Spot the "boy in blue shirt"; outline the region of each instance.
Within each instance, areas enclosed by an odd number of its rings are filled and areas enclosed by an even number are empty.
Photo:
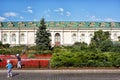
[[[11,77],[10,76],[12,77],[12,70],[13,66],[10,62],[10,60],[7,60],[7,66],[6,64],[7,72],[7,77]]]

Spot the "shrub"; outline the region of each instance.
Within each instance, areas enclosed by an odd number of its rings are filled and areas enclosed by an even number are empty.
[[[4,44],[3,47],[5,48],[9,48],[10,46],[10,44]]]
[[[28,54],[28,58],[35,58],[34,54]]]

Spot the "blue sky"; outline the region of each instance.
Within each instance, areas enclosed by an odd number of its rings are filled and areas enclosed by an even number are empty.
[[[106,21],[110,22],[111,21],[120,22],[120,0],[0,0],[0,21],[40,21],[40,19],[44,17],[46,21]]]

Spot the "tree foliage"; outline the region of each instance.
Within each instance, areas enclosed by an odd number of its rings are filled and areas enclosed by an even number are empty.
[[[110,51],[112,52],[116,52],[120,53],[120,42],[113,42],[113,45]]]
[[[120,41],[120,36],[118,36],[118,40]]]
[[[104,32],[101,30],[95,32],[93,38],[92,37],[90,45],[88,45],[85,43],[77,42],[71,46],[69,47],[64,47],[64,51],[60,50],[55,52],[51,60],[51,66],[53,67],[57,67],[55,68],[60,67],[120,67],[120,42],[114,42],[110,40],[110,36],[109,32]]]
[[[72,45],[71,50],[73,52],[78,51],[78,52],[82,50],[87,50],[88,46],[87,43],[83,42],[82,43],[80,42],[76,42]]]
[[[40,25],[36,33],[36,41],[35,39],[36,45],[38,50],[49,50],[51,46],[50,45],[50,40],[51,42],[50,38],[51,34],[46,30],[46,26],[44,18],[42,18],[40,22]]]
[[[109,40],[105,41],[103,41],[100,45],[100,47],[99,47],[102,52],[104,52],[111,51],[111,50],[113,47],[113,42]]]
[[[101,42],[102,43],[105,41],[110,41],[110,35],[109,32],[104,32],[101,30],[94,32],[94,35],[92,39],[91,40],[90,47],[93,49],[99,48],[100,50],[101,46]],[[110,42],[110,43],[111,43],[112,42]]]
[[[0,47],[1,49],[3,45],[1,41],[0,42]]]

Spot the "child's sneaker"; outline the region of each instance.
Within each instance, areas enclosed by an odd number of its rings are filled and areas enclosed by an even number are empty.
[[[12,75],[9,76],[12,77]]]
[[[12,73],[11,72],[10,77],[12,77]]]
[[[7,76],[8,79],[10,76]]]

